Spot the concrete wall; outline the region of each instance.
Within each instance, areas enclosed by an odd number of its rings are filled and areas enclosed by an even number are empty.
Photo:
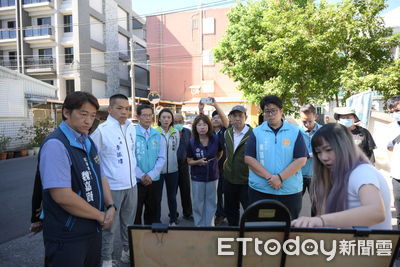
[[[106,21],[114,21],[114,23],[106,23],[105,28],[105,41],[107,52],[105,59],[108,65],[106,66],[107,80],[106,86],[107,90],[106,92],[106,96],[110,96],[118,92],[119,84],[119,56],[118,49],[119,51],[118,34],[118,3],[115,1],[106,1],[105,11],[105,15]]]
[[[90,7],[97,11],[97,12],[102,13],[103,11],[103,0],[90,0],[88,1],[90,6]]]
[[[104,42],[104,27],[103,23],[99,20],[92,16],[90,16],[90,37],[91,39],[103,44]]]
[[[390,172],[390,163],[392,152],[387,151],[387,145],[389,141],[389,137],[391,130],[389,124],[394,120],[387,113],[379,112],[372,112],[368,128],[373,137],[378,149],[374,150],[376,160],[376,167],[386,172]]]
[[[74,24],[80,25],[78,27],[74,27],[74,53],[76,57],[77,62],[79,62],[79,76],[75,81],[75,91],[85,91],[90,92],[92,91],[91,84],[91,71],[89,67],[92,63],[90,53],[91,52],[90,45],[90,16],[87,15],[93,12],[89,5],[89,1],[85,1],[73,0],[72,3],[73,9],[75,12],[73,18]]]
[[[102,51],[92,48],[91,49],[91,65],[90,65],[92,70],[96,72],[103,73],[105,73],[105,53]]]
[[[95,79],[92,79],[92,94],[98,98],[102,98],[106,97],[106,83],[103,81]]]

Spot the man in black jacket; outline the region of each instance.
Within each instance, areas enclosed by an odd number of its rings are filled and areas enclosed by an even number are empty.
[[[178,171],[179,175],[178,186],[180,190],[182,210],[183,210],[183,218],[187,220],[193,221],[192,210],[191,194],[190,189],[190,184],[189,169],[187,161],[186,150],[190,140],[191,136],[191,131],[184,127],[184,118],[182,114],[178,113],[174,115],[174,128],[179,131],[180,135],[180,141],[177,153],[178,165]]]
[[[360,121],[353,108],[347,107],[338,107],[334,109],[334,118],[341,124],[347,127],[351,132],[353,136],[354,141],[360,148],[365,154],[371,162],[374,165],[375,159],[373,150],[377,147],[370,132],[366,129],[358,125]]]

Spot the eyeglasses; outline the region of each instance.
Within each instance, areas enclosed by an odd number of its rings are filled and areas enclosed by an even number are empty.
[[[396,113],[400,111],[399,109],[392,109],[394,110],[390,110],[391,115],[392,113]]]
[[[278,112],[278,109],[269,109],[271,110],[266,109],[265,111],[264,109],[264,114],[266,114],[269,115],[267,114],[274,115]]]

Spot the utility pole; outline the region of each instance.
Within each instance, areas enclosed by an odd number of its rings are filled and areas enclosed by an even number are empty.
[[[132,108],[131,117],[133,119],[135,119],[136,108],[135,101],[136,94],[135,93],[135,75],[134,68],[135,70],[134,57],[135,42],[131,37],[130,40],[130,62],[127,64],[130,65],[130,71],[131,89]]]

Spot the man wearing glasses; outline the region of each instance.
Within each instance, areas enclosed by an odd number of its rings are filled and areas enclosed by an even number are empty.
[[[302,166],[306,163],[308,152],[304,140],[298,127],[283,119],[282,99],[275,95],[268,95],[261,100],[260,106],[264,113],[264,123],[254,129],[246,145],[245,161],[248,165],[250,170],[249,179],[249,204],[250,204],[262,199],[271,199],[278,200],[288,208],[293,219],[297,218],[300,212],[302,201],[303,179],[301,171]]]
[[[151,127],[153,120],[153,109],[148,104],[143,104],[137,107],[137,114],[139,123],[136,127],[136,137],[135,154],[137,162],[136,172],[136,176],[138,187],[138,202],[135,220],[135,224],[142,224],[142,219],[143,205],[144,207],[144,224],[148,225],[156,222],[160,222],[161,211],[162,184],[160,181],[160,173],[166,160],[166,144],[160,133]]]
[[[386,106],[391,116],[394,120],[390,127],[391,136],[387,145],[387,149],[393,152],[392,156],[391,165],[391,175],[392,179],[394,200],[394,204],[396,211],[397,224],[400,226],[400,164],[399,166],[400,158],[400,105],[400,96],[393,96],[387,101]]]

